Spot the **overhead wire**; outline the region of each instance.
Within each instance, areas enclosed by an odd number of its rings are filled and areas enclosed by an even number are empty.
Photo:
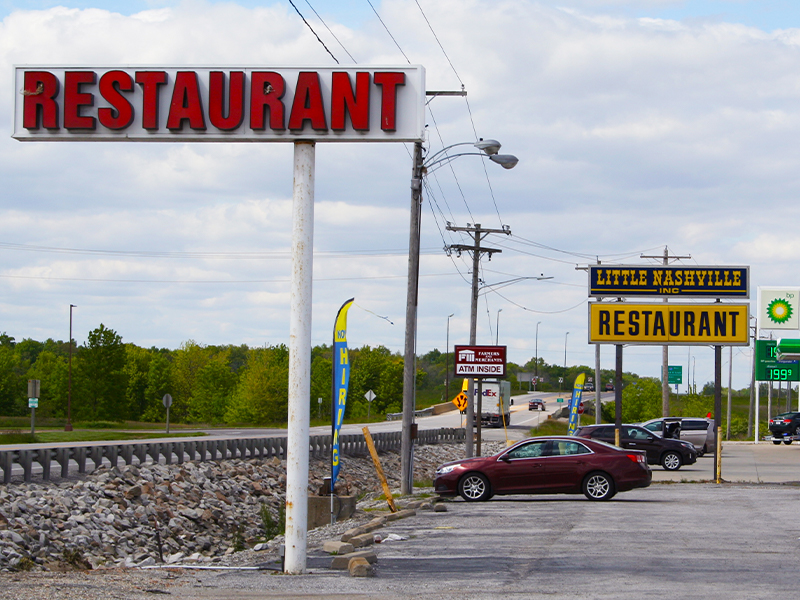
[[[353,62],[354,64],[358,64],[357,62],[347,49],[317,12],[308,0],[305,0],[306,3],[312,11],[331,35],[345,52]]]
[[[409,65],[411,62],[396,40],[383,20],[380,15],[375,8],[370,0],[366,0],[369,5],[383,26],[387,33],[395,44],[398,49],[406,60]]]
[[[316,32],[310,24],[305,18],[294,3],[293,0],[288,0],[291,5],[306,25],[326,51],[333,59],[337,64],[340,64],[338,60],[317,34]]]

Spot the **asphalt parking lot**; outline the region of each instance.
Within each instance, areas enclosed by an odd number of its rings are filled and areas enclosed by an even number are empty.
[[[622,493],[609,502],[590,502],[582,496],[515,496],[494,498],[490,502],[470,504],[457,499],[447,502],[448,512],[419,511],[416,516],[389,524],[384,532],[398,534],[409,539],[374,546],[379,558],[374,579],[354,578],[323,568],[327,561],[318,554],[309,558],[309,574],[298,576],[257,573],[198,573],[196,587],[173,590],[174,597],[245,599],[266,598],[348,598],[385,600],[470,598],[479,600],[559,598],[613,599],[667,596],[676,598],[731,599],[793,594],[797,584],[796,566],[800,553],[800,521],[793,519],[800,501],[799,446],[773,446],[769,444],[727,444],[723,453],[723,478],[732,483],[701,483],[713,477],[713,457],[707,456],[674,474],[655,468],[655,483],[648,488]]]

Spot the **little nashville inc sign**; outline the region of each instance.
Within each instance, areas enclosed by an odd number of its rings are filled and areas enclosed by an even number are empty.
[[[425,70],[420,66],[384,67],[288,68],[102,67],[22,67],[15,67],[16,95],[13,138],[23,141],[221,141],[226,142],[365,141],[418,141],[424,139]]]

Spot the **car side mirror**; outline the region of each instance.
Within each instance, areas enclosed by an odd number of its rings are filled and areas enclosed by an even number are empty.
[[[507,454],[505,454],[500,457],[500,459],[501,461],[506,462],[510,462],[511,459],[510,458]]]

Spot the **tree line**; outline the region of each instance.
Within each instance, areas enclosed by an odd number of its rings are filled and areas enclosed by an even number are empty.
[[[162,422],[166,414],[161,400],[168,392],[173,398],[169,419],[178,423],[280,425],[287,421],[289,349],[283,344],[252,347],[245,345],[204,345],[190,339],[176,349],[146,348],[124,342],[117,332],[100,323],[83,344],[72,346],[71,413],[72,421],[131,421]],[[27,338],[18,342],[4,332],[0,336],[0,416],[22,416],[27,414],[27,379],[39,379],[41,384],[37,418],[66,419],[69,388],[69,342],[48,339],[43,342]],[[382,346],[350,348],[351,379],[346,417],[361,420],[369,413],[375,418],[402,410],[403,380],[403,356]],[[454,355],[435,349],[417,358],[416,381],[416,408],[451,400],[460,391],[462,380],[452,377]],[[514,390],[526,391],[531,384],[518,381],[518,374],[536,372],[545,380],[537,385],[537,389],[570,391],[578,373],[593,374],[593,369],[583,366],[559,367],[533,358],[523,365],[509,363],[507,370]],[[312,417],[327,420],[330,413],[332,353],[330,345],[319,345],[311,349],[311,390],[309,402]],[[369,389],[376,394],[370,407],[365,395]],[[603,370],[602,381],[611,380],[613,372]],[[638,377],[626,372],[626,382]]]

